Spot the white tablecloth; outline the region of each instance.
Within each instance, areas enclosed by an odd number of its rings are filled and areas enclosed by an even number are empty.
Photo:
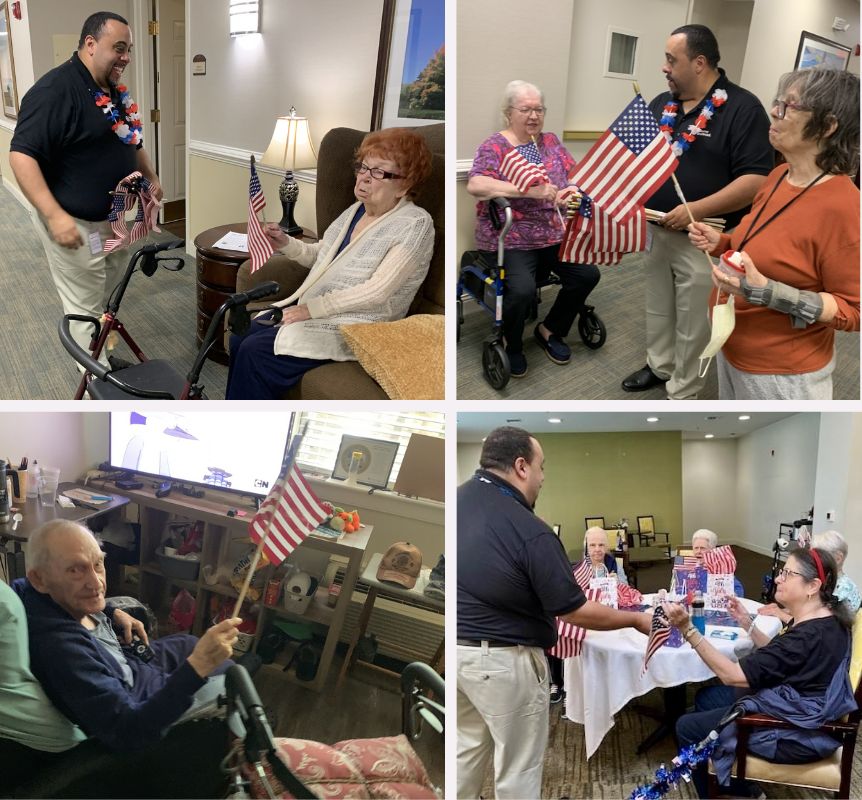
[[[566,717],[585,726],[585,741],[587,758],[591,757],[614,724],[614,715],[631,700],[658,687],[669,687],[692,682],[701,682],[714,678],[714,673],[687,643],[678,648],[663,646],[651,657],[646,674],[641,675],[647,637],[633,628],[614,631],[589,631],[584,641],[581,656],[564,660],[566,701]],[[735,641],[709,638],[710,644],[735,661],[753,648],[751,638],[740,628],[734,628],[740,635]],[[758,616],[755,625],[770,636],[780,629],[778,618]],[[762,604],[743,598],[746,608],[753,614]],[[707,638],[715,626],[706,625]],[[645,595],[644,602],[650,602],[650,597]]]

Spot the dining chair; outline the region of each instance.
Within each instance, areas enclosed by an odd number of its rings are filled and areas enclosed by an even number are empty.
[[[741,717],[736,721],[738,734],[736,757],[732,774],[739,779],[832,792],[839,798],[849,798],[854,753],[862,710],[862,609],[856,613],[852,634],[852,649],[849,675],[851,684],[854,688],[858,709],[840,720],[823,725],[819,730],[827,732],[842,743],[832,755],[818,761],[802,764],[777,764],[750,754],[748,750],[749,737],[752,730],[760,728],[793,728],[790,724],[764,714],[754,714]],[[711,760],[709,766],[709,797],[718,797],[719,788]]]
[[[603,516],[589,516],[585,518],[585,530],[586,530],[592,527],[596,527],[605,528],[605,522]]]
[[[669,544],[669,532],[655,531],[655,524],[653,515],[636,516],[637,521],[639,542],[640,546],[648,546],[654,543],[657,536],[664,536],[664,544]]]

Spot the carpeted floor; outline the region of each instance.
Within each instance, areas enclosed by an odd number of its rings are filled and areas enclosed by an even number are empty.
[[[4,320],[0,336],[3,381],[0,385],[0,400],[41,399],[62,400],[72,398],[79,379],[75,362],[62,348],[56,331],[62,308],[51,278],[43,249],[27,212],[6,189],[0,188],[0,299],[0,312]],[[119,317],[138,344],[149,357],[168,360],[182,375],[189,370],[197,353],[196,332],[196,275],[194,259],[185,255],[186,268],[176,273],[160,269],[150,279],[138,272],[134,275],[122,304]],[[202,371],[201,381],[211,399],[223,399],[228,368],[207,360]],[[119,356],[130,357],[125,345],[115,351]],[[165,239],[171,236],[165,232],[155,237]]]
[[[638,744],[654,731],[658,723],[653,719],[635,710],[634,703],[653,708],[658,714],[664,709],[661,690],[654,690],[629,704],[615,716],[615,723],[591,759],[586,760],[583,726],[563,719],[563,704],[551,706],[549,737],[544,763],[542,797],[549,798],[626,798],[639,782],[646,783],[663,763],[668,763],[678,753],[672,737],[666,737],[644,754],[636,754]],[[759,600],[763,575],[770,572],[772,558],[735,546],[734,551],[737,558],[737,577],[743,582],[746,597]],[[669,584],[669,567],[665,563],[638,570],[639,587],[644,592],[653,592]],[[761,786],[767,798],[825,798],[835,796],[827,793],[765,785]],[[854,762],[850,798],[862,797],[862,754],[857,746]],[[696,794],[691,786],[685,785],[667,797],[695,798]],[[491,773],[488,773],[482,795],[487,798],[494,797]],[[688,687],[689,706],[693,706],[697,684]],[[607,675],[607,681],[613,680],[613,675]]]
[[[534,321],[526,326],[524,337],[525,354],[528,361],[528,374],[522,379],[512,379],[502,390],[496,391],[485,380],[482,370],[482,342],[491,331],[492,318],[472,300],[464,300],[464,321],[457,350],[457,397],[463,400],[496,399],[587,399],[656,400],[666,398],[666,393],[661,385],[643,393],[626,393],[620,386],[622,379],[646,363],[645,336],[644,279],[640,255],[630,255],[619,266],[603,267],[601,280],[588,299],[606,326],[608,339],[599,350],[589,350],[582,344],[575,327],[567,340],[572,349],[572,361],[566,366],[556,365],[547,358],[533,338]],[[837,364],[833,377],[833,399],[859,399],[860,377],[859,333],[836,333]],[[700,399],[718,399],[716,368],[712,363]],[[538,317],[543,318],[542,308],[549,308],[557,288],[544,289]],[[450,313],[450,324],[455,324],[454,315]]]

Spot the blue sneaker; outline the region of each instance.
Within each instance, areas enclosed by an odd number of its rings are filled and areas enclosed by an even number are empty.
[[[569,347],[563,339],[553,334],[551,334],[547,340],[543,337],[538,326],[534,329],[534,337],[551,361],[559,365],[564,365],[569,363],[571,356],[571,351]]]
[[[525,376],[527,372],[527,361],[522,351],[514,353],[507,351],[510,365],[510,376],[513,378],[521,378]]]

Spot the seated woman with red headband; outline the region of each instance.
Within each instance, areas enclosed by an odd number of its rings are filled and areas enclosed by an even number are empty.
[[[734,705],[741,703],[747,710],[769,714],[799,727],[784,730],[768,729],[752,733],[748,747],[753,754],[777,763],[804,763],[823,758],[836,750],[840,743],[815,729],[818,725],[835,719],[856,708],[848,676],[850,652],[852,617],[845,605],[834,594],[838,571],[835,561],[826,550],[798,549],[788,557],[785,568],[777,575],[776,599],[793,615],[789,624],[772,641],[758,630],[737,602],[730,611],[750,633],[756,649],[736,662],[719,652],[691,623],[682,605],[664,604],[669,622],[680,630],[686,640],[724,685],[707,687],[696,693],[695,711],[678,719],[676,730],[681,749],[701,741]],[[735,745],[735,724],[723,730],[713,759],[720,785],[729,784]],[[699,797],[707,797],[706,771],[702,763],[692,774]],[[745,793],[748,787],[732,786],[731,791]]]

